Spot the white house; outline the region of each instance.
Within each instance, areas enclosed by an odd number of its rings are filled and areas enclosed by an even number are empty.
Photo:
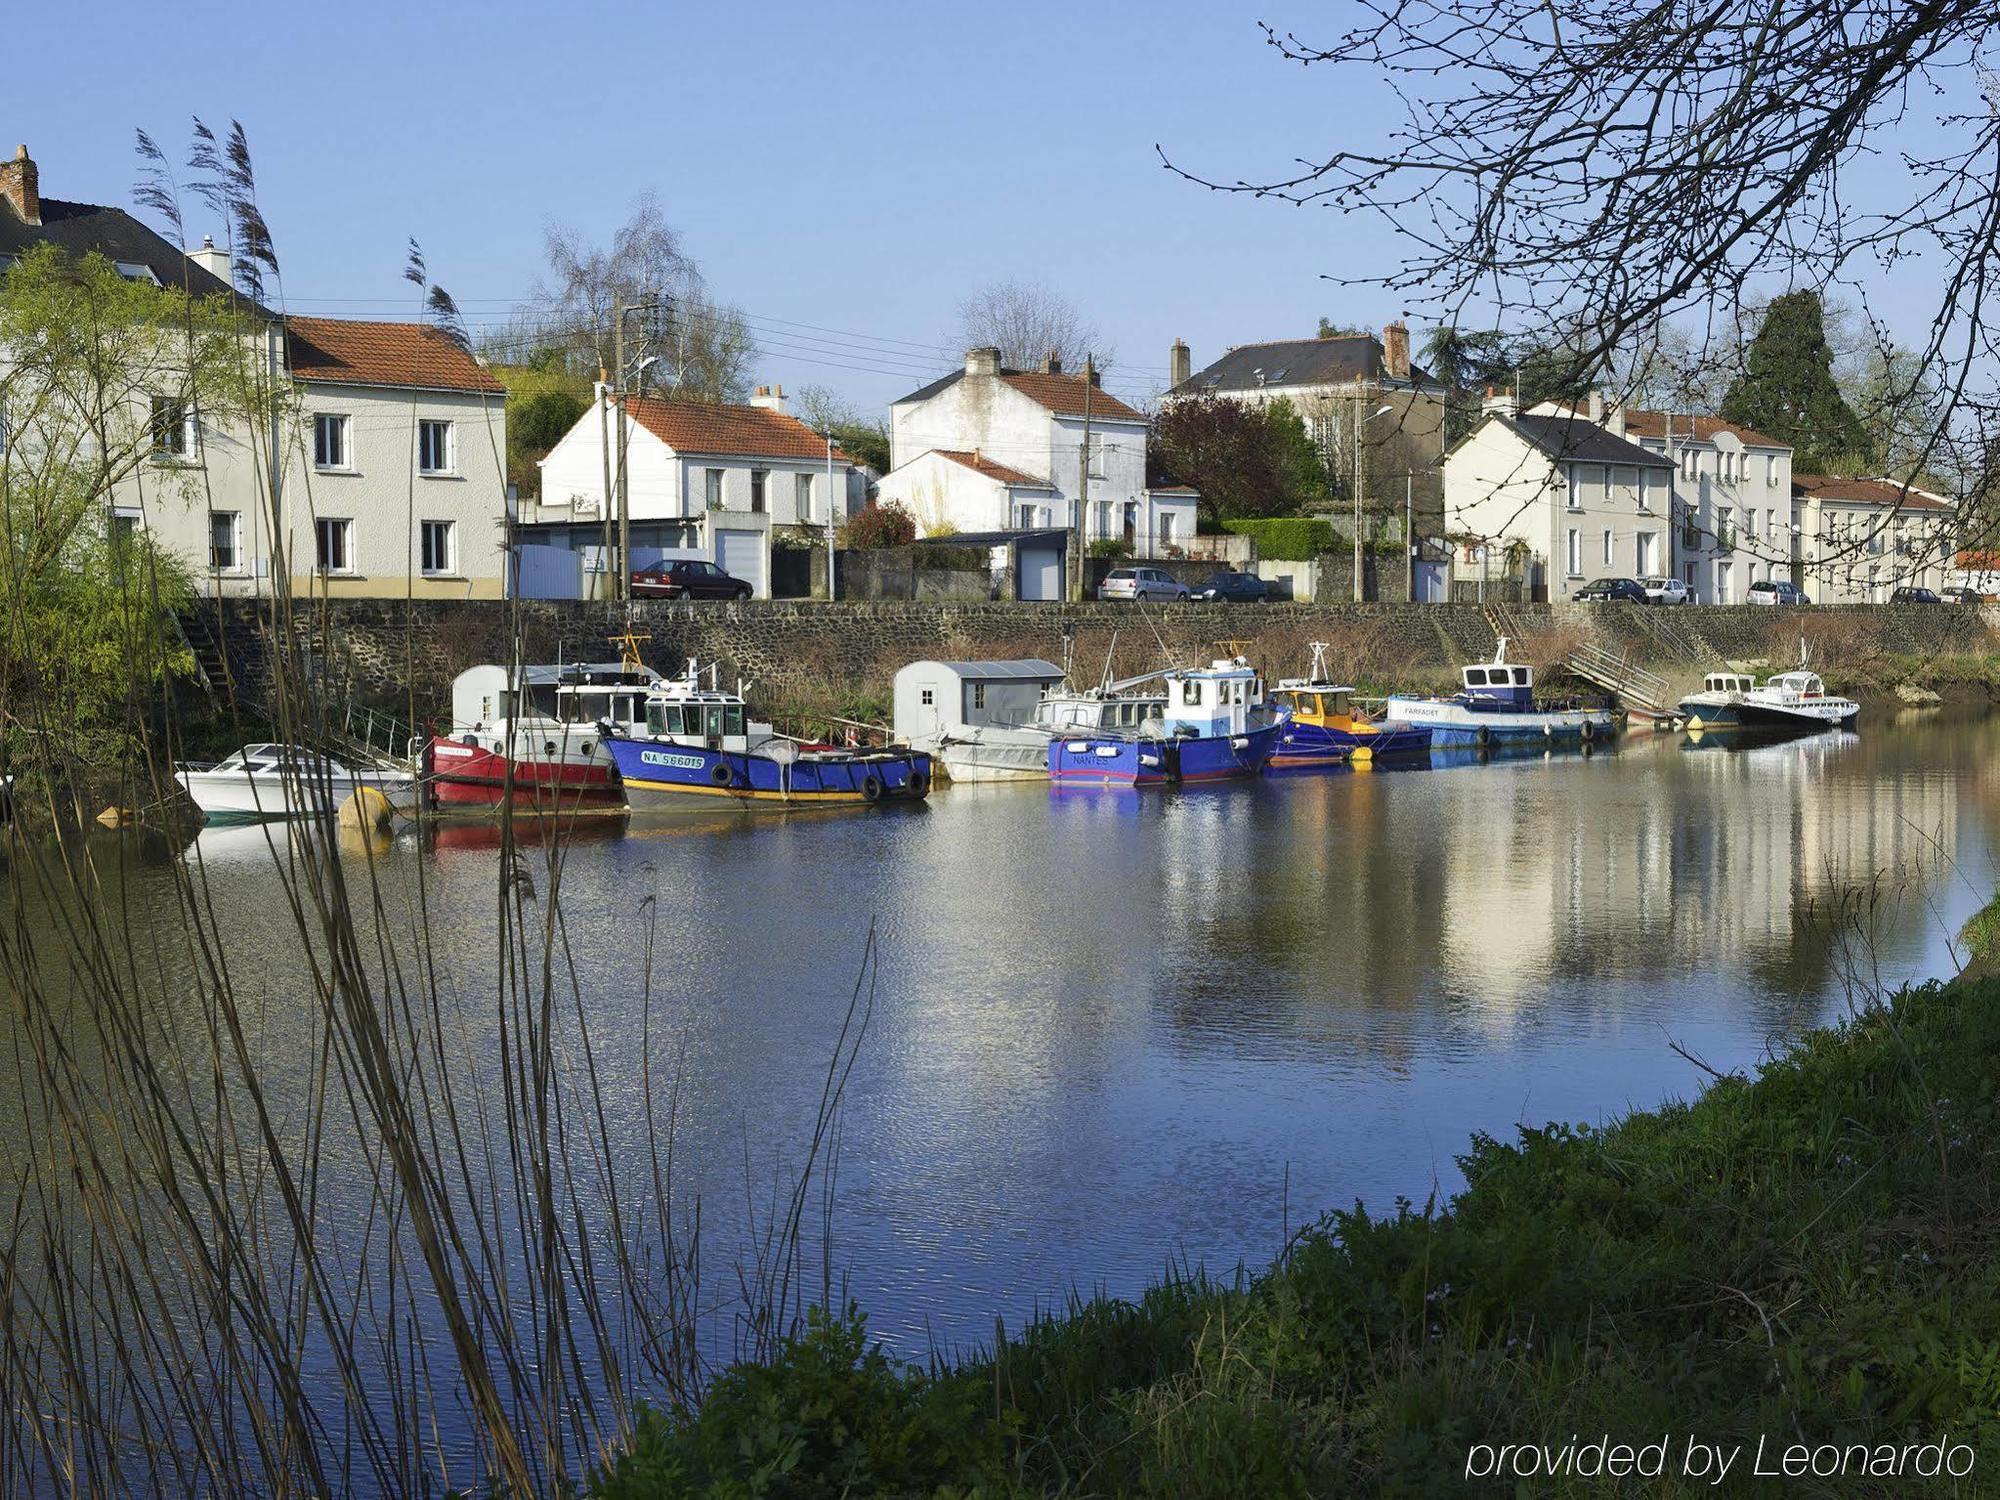
[[[1491,404],[1477,427],[1450,450],[1444,461],[1445,534],[1453,544],[1457,579],[1519,577],[1531,598],[1564,599],[1595,577],[1658,575],[1669,562],[1673,467],[1667,459],[1572,412],[1517,413],[1504,401]]]
[[[1957,541],[1957,510],[1949,498],[1893,480],[1800,474],[1792,479],[1802,547],[1802,585],[1815,604],[1885,603],[1894,589],[1905,585],[1939,589],[1951,581]]]
[[[760,388],[748,406],[659,398],[628,398],[625,402],[625,490],[636,559],[642,559],[641,547],[698,553],[754,586],[758,597],[770,597],[770,553],[774,528],[805,528],[816,538],[831,512],[836,525],[860,509],[866,500],[865,474],[827,439],[785,411],[782,389]],[[597,405],[587,411],[541,462],[541,500],[525,532],[594,551],[608,512],[616,511],[618,402],[600,389]]]
[[[422,324],[280,317],[234,292],[227,256],[209,244],[185,253],[120,208],[43,198],[36,165],[23,146],[0,170],[0,273],[14,257],[42,243],[76,256],[99,252],[129,279],[184,289],[198,297],[234,297],[244,320],[244,364],[282,392],[273,430],[252,432],[240,421],[200,417],[173,389],[135,394],[131,420],[151,427],[150,457],[114,486],[107,524],[146,528],[163,548],[182,556],[205,589],[220,594],[267,594],[281,561],[295,595],[497,597],[503,590],[506,521],[504,389],[468,352],[439,331]]]
[[[1193,540],[1198,496],[1184,487],[1147,487],[1146,476],[1147,418],[1100,387],[1094,375],[1064,374],[1052,359],[1038,372],[1002,369],[996,348],[970,349],[963,367],[893,403],[890,410],[892,469],[878,482],[878,500],[898,502],[911,512],[923,534],[1074,527],[1084,478],[1086,410],[1088,414],[1088,514],[1082,517],[1084,541],[1123,540],[1141,557],[1171,556]]]

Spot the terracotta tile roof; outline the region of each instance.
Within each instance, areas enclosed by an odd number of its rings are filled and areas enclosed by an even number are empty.
[[[626,404],[634,420],[679,453],[724,456],[825,459],[826,438],[796,418],[763,407],[715,404],[659,398],[634,398]],[[854,461],[836,446],[834,461],[849,465]]]
[[[1690,420],[1693,425],[1693,436],[1695,441],[1710,442],[1718,432],[1730,432],[1747,446],[1789,449],[1792,445],[1743,426],[1712,417],[1678,414],[1672,414],[1674,432],[1677,439],[1688,438]],[[1628,409],[1625,414],[1626,432],[1629,437],[1656,439],[1665,438],[1668,413]]]
[[[1185,485],[1161,485],[1147,487],[1149,493],[1168,495],[1184,495],[1195,496],[1199,493],[1194,487]]]
[[[1821,475],[1795,475],[1792,486],[1794,495],[1839,503],[1866,504],[1911,511],[1948,512],[1955,508],[1942,497],[1895,481],[1876,479],[1860,479]]]
[[[977,450],[939,450],[932,450],[938,456],[962,465],[1003,484],[1051,488],[1048,481],[998,463],[986,457]]]
[[[292,374],[300,380],[388,386],[504,393],[504,385],[455,342],[436,329],[421,323],[366,321],[295,316],[285,319]]]
[[[1000,377],[1012,388],[1059,415],[1083,415],[1086,380],[1080,375],[1003,371]],[[1092,388],[1089,397],[1090,415],[1108,420],[1145,421],[1142,414],[1100,388]]]

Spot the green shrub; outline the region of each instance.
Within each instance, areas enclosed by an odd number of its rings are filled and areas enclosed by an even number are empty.
[[[1319,517],[1294,516],[1259,519],[1225,519],[1222,524],[1226,531],[1250,537],[1256,542],[1260,558],[1290,561],[1308,561],[1336,547],[1336,536],[1330,523]]]
[[[1093,558],[1106,559],[1118,559],[1130,557],[1135,553],[1131,542],[1121,537],[1096,539],[1089,544],[1088,555]]]

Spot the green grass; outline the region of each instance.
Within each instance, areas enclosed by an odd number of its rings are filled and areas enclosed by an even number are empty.
[[[1133,1303],[1094,1300],[1033,1324],[978,1358],[916,1371],[870,1351],[859,1315],[821,1321],[774,1366],[727,1372],[699,1412],[647,1412],[633,1445],[594,1479],[599,1497],[1074,1494],[1175,1496],[1516,1493],[1463,1477],[1472,1443],[1672,1439],[1671,1476],[1690,1433],[1709,1443],[1924,1443],[1947,1431],[1978,1454],[1971,1482],[1938,1481],[1923,1493],[1977,1494],[2000,1464],[2000,1224],[1994,1193],[2000,1140],[2000,980],[1913,989],[1840,1029],[1813,1034],[1753,1080],[1725,1078],[1699,1096],[1598,1129],[1552,1124],[1508,1144],[1477,1137],[1464,1161],[1469,1187],[1446,1207],[1333,1213],[1299,1237],[1282,1263],[1247,1283],[1171,1280]],[[1791,1481],[1794,1494],[1910,1494],[1914,1479],[1848,1477]],[[1602,1479],[1534,1480],[1520,1494],[1618,1493]],[[1645,1493],[1736,1493],[1670,1477]]]

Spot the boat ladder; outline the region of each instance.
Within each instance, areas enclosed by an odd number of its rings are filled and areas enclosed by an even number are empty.
[[[1615,654],[1586,643],[1569,652],[1566,665],[1573,674],[1611,693],[1627,708],[1645,717],[1662,718],[1672,716],[1676,702],[1667,679],[1632,662],[1628,654]]]

